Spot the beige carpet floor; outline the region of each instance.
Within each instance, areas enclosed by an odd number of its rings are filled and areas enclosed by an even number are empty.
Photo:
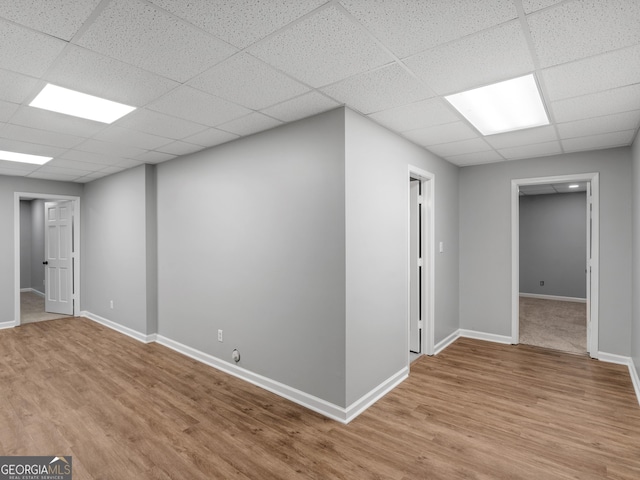
[[[31,323],[56,319],[61,318],[68,318],[68,316],[50,313],[45,312],[45,301],[44,297],[32,292],[21,292],[21,324]]]
[[[520,343],[548,348],[561,351],[578,354],[586,354],[586,303],[581,303],[532,298],[520,297]]]

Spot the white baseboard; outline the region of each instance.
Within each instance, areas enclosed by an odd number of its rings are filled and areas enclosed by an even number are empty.
[[[458,329],[445,338],[439,342],[434,346],[434,355],[438,354],[450,345],[456,340],[460,337],[460,329]]]
[[[610,363],[625,365],[628,367],[631,379],[638,402],[640,405],[640,379],[634,363],[632,358],[630,357],[607,353],[605,352],[598,352],[598,360]]]
[[[346,415],[343,423],[348,423],[354,419],[381,398],[397,386],[408,377],[409,371],[409,367],[405,367],[383,382],[377,387],[366,394],[346,408]]]
[[[36,294],[42,297],[46,296],[45,295],[44,293],[37,290],[33,288],[24,288],[19,290],[22,293],[26,293],[28,292]]]
[[[248,382],[303,406],[344,424],[348,422],[346,409],[286,385],[240,367],[170,339],[161,335],[157,335],[156,342],[193,359]]]
[[[532,298],[552,300],[561,301],[581,303],[586,303],[586,298],[572,297],[560,296],[540,294],[523,293],[519,293],[520,297]]]
[[[640,405],[640,378],[634,362],[631,360],[628,366],[631,378],[639,405]]]
[[[156,341],[156,334],[146,335],[127,327],[87,311],[81,311],[79,316],[85,317],[95,322],[126,335],[144,343],[150,343]]]
[[[506,336],[476,331],[464,329],[459,329],[459,336],[462,337],[475,339],[488,341],[498,343],[507,344],[511,344],[512,340],[510,336]]]
[[[3,329],[13,328],[16,326],[16,322],[14,321],[11,321],[7,322],[0,322],[0,330]]]

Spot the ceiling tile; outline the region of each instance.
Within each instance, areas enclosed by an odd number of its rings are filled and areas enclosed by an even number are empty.
[[[22,173],[27,172],[31,172],[36,170],[41,167],[38,165],[0,160],[0,170],[5,171],[14,171]],[[5,173],[0,173],[1,174]]]
[[[333,109],[339,106],[340,104],[320,93],[316,91],[311,92],[262,110],[262,113],[286,122],[290,122],[304,118],[326,111]]]
[[[512,2],[508,0],[486,0],[482,1],[454,0],[419,1],[411,0],[382,0],[374,2],[370,0],[341,0],[342,5],[380,40],[401,58],[505,22],[517,17],[517,12]]]
[[[0,64],[2,68],[24,74],[38,77],[42,75],[61,52],[67,43],[58,39],[5,21],[0,19]]]
[[[115,168],[126,169],[135,167],[144,164],[141,161],[130,158],[124,158],[116,165],[112,167],[106,167],[109,168]]]
[[[504,148],[515,147],[519,145],[529,145],[539,143],[543,143],[558,140],[558,138],[553,125],[524,129],[518,131],[486,136],[485,139],[489,144],[495,148]]]
[[[176,141],[158,148],[157,151],[173,155],[184,155],[192,153],[203,149],[202,146],[184,142],[180,141]]]
[[[625,146],[630,145],[634,138],[635,130],[628,130],[628,131],[608,133],[568,139],[562,140],[562,144],[566,152],[590,150],[620,146]]]
[[[478,134],[464,122],[459,121],[441,125],[437,125],[404,132],[404,136],[421,145],[434,145],[442,143],[446,143],[473,138],[477,138]]]
[[[632,47],[561,65],[546,69],[542,73],[550,100],[558,100],[615,88],[640,82],[640,44]],[[625,68],[620,68],[621,64]]]
[[[307,92],[309,88],[267,65],[261,61],[247,54],[239,54],[215,66],[206,72],[189,82],[189,85],[222,98],[255,110],[267,107]]]
[[[195,122],[210,126],[215,126],[250,113],[246,108],[208,94],[187,86],[182,86],[172,91],[155,102],[148,106],[149,109]]]
[[[139,0],[112,0],[100,15],[78,39],[77,43],[90,49],[180,82],[184,82],[234,53],[236,49],[206,33],[167,13]]]
[[[19,107],[17,104],[0,100],[0,122],[7,122],[15,113]]]
[[[101,0],[21,0],[19,1],[8,1],[0,2],[0,16],[34,29],[65,40],[70,40],[89,16]]]
[[[11,119],[11,123],[19,125],[26,126],[48,131],[85,137],[90,137],[106,127],[106,124],[89,120],[32,107],[22,105]]]
[[[90,172],[94,172],[102,169],[107,167],[107,165],[94,163],[76,161],[72,160],[56,158],[46,163],[47,166],[60,168],[73,169],[79,171]]]
[[[45,156],[52,157],[57,157],[64,153],[66,149],[49,145],[37,144],[18,140],[14,138],[3,138],[0,131],[0,150],[4,150],[22,153]]]
[[[640,84],[636,84],[602,92],[557,101],[552,103],[551,109],[557,122],[567,122],[600,116],[640,109]]]
[[[444,158],[451,163],[458,166],[467,166],[504,161],[504,158],[499,155],[495,150],[484,151],[464,154],[460,155],[450,155]]]
[[[86,169],[80,169],[60,167],[52,165],[50,161],[48,163],[40,167],[37,171],[39,173],[48,173],[66,175],[76,177],[85,175],[89,173]]]
[[[530,13],[539,10],[556,4],[564,0],[522,0],[522,3],[525,13]]]
[[[110,166],[115,165],[122,161],[122,157],[102,155],[98,153],[94,153],[73,149],[75,150],[70,150],[63,153],[59,156],[57,158],[89,163],[95,163],[101,165],[106,165]]]
[[[155,151],[150,151],[136,157],[136,160],[146,163],[156,164],[176,158],[176,155]]]
[[[74,180],[80,176],[78,175],[71,174],[54,173],[42,171],[39,169],[27,175],[30,178],[58,181],[65,181],[70,182]]]
[[[559,123],[557,127],[561,138],[564,139],[609,133],[618,131],[633,130],[637,129],[640,123],[640,110],[636,110],[617,114],[597,117],[565,123]]]
[[[212,128],[211,128],[183,139],[184,141],[205,147],[209,147],[224,143],[239,138],[238,135]]]
[[[433,96],[432,92],[422,83],[395,62],[393,64],[354,76],[322,89],[323,92],[342,103],[346,103],[352,108],[367,114],[425,99]]]
[[[147,150],[153,150],[171,142],[173,140],[167,138],[149,134],[113,125],[111,125],[94,136],[95,139],[110,142],[131,146]]]
[[[220,125],[219,128],[238,135],[248,135],[272,128],[282,124],[282,122],[256,112],[254,112],[242,118]]]
[[[490,151],[491,147],[481,138],[473,138],[471,139],[465,140],[429,146],[428,150],[435,154],[445,158],[461,155],[475,153]]]
[[[404,60],[405,64],[439,94],[450,94],[526,74],[534,70],[534,65],[520,23],[515,21],[421,53]]]
[[[399,132],[403,132],[447,123],[451,123],[459,120],[459,118],[446,103],[439,98],[433,98],[406,105],[389,109],[369,115],[369,118],[386,127]]]
[[[194,0],[187,2],[177,2],[173,0],[150,0],[155,4],[188,21],[239,48],[244,48],[302,16],[323,4],[327,0],[271,0],[267,1],[245,0]]]
[[[0,136],[24,142],[45,145],[68,149],[72,148],[85,140],[85,138],[79,136],[64,134],[26,127],[19,125],[7,124],[0,133]]]
[[[87,175],[78,178],[74,180],[74,182],[81,183],[87,183],[97,179],[102,178],[106,176],[112,174],[108,172],[94,172]]]
[[[529,15],[527,19],[536,51],[542,67],[546,67],[563,63],[632,45],[640,42],[640,3],[636,0],[616,0],[612,2],[597,0],[568,1],[555,7]]]
[[[559,141],[554,141],[552,142],[541,143],[525,146],[517,146],[500,149],[497,151],[503,156],[509,160],[538,157],[563,153]]]
[[[6,70],[0,69],[0,100],[3,100],[15,103],[21,103],[30,96],[36,94],[35,89],[38,84],[38,80],[24,75]]]
[[[133,158],[146,152],[141,148],[93,139],[89,139],[77,146],[76,150],[84,151],[98,154],[105,157],[115,157],[120,159],[125,158]]]
[[[133,112],[116,122],[118,126],[172,139],[181,139],[205,130],[207,127],[203,125],[153,111],[145,109],[140,109]]]
[[[383,50],[356,24],[351,21],[334,5],[294,24],[290,27],[268,38],[249,49],[249,53],[260,58],[300,80],[315,87],[320,87],[343,79],[358,73],[389,63],[393,58]]]
[[[70,44],[43,78],[54,84],[136,107],[143,106],[179,85],[177,82],[101,54]]]

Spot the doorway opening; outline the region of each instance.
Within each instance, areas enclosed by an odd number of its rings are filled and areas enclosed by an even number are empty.
[[[579,354],[587,354],[597,359],[598,345],[598,246],[599,204],[598,173],[512,180],[512,344],[524,343]]]
[[[15,192],[14,197],[14,263],[15,267],[14,282],[14,326],[32,322],[68,316],[77,316],[80,312],[80,197],[60,195]]]
[[[408,212],[409,222],[408,269],[409,273],[408,324],[408,344],[409,364],[424,354],[433,355],[434,347],[434,241],[434,175],[421,169],[409,167],[408,197],[409,205]]]

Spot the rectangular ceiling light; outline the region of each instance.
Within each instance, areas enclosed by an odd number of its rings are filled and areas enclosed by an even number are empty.
[[[48,157],[36,155],[26,154],[0,150],[0,160],[33,164],[42,165],[46,163],[52,159],[52,157]]]
[[[109,124],[129,113],[136,108],[76,91],[49,84],[48,83],[29,105],[35,107],[74,116]]]
[[[533,73],[525,76],[474,89],[445,97],[458,111],[484,135],[490,135],[528,128],[550,124]]]

